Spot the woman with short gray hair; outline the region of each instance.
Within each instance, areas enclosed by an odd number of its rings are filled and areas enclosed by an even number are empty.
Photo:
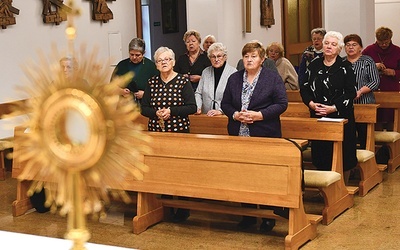
[[[309,65],[306,72],[306,76],[300,86],[300,91],[303,102],[309,107],[311,117],[322,118],[320,117],[339,118],[343,118],[348,120],[344,127],[343,156],[343,166],[345,183],[347,182],[350,170],[357,166],[356,147],[357,138],[356,140],[355,122],[353,101],[356,96],[356,78],[350,62],[340,57],[339,55],[344,45],[342,33],[330,31],[324,36],[323,43],[323,57],[314,59]],[[312,162],[316,169],[330,171],[332,167],[333,143],[324,141],[311,141]]]
[[[226,85],[229,77],[232,73],[236,72],[236,68],[233,67],[227,63],[227,48],[221,43],[214,43],[209,47],[208,52],[208,57],[210,60],[212,65],[204,69],[201,75],[198,87],[195,93],[197,108],[197,114],[206,114],[209,116],[222,115],[221,102]]]

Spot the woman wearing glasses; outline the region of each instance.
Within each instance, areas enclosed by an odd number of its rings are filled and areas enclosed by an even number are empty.
[[[399,82],[400,78],[400,47],[393,44],[391,40],[393,35],[392,30],[386,27],[380,27],[375,31],[376,38],[376,42],[368,46],[364,49],[362,53],[369,56],[374,60],[379,71],[380,81],[379,90],[384,91],[400,91],[400,86]],[[378,124],[378,129],[385,129],[392,130],[393,126],[394,115],[392,110],[386,109],[379,109],[377,118]]]
[[[227,63],[227,50],[225,46],[221,43],[214,43],[209,47],[208,52],[208,56],[210,60],[212,65],[203,70],[199,84],[197,89],[195,93],[196,102],[197,106],[197,114],[206,114],[209,116],[222,115],[221,102],[228,78],[232,73],[236,72],[236,68],[233,67]]]
[[[188,79],[182,75],[177,73],[173,69],[175,62],[175,55],[173,51],[167,47],[160,47],[155,51],[154,58],[156,66],[160,73],[160,74],[150,78],[147,85],[142,99],[141,114],[149,118],[148,127],[148,131],[169,132],[189,132],[189,115],[196,113],[196,104],[193,90]]]
[[[221,103],[221,107],[223,111],[228,117],[228,131],[229,135],[243,136],[270,137],[278,138],[282,136],[281,131],[280,115],[287,109],[288,102],[285,87],[281,77],[277,72],[262,66],[265,58],[265,50],[260,42],[249,42],[242,48],[242,56],[244,65],[244,69],[236,72],[231,75],[228,80]],[[242,230],[256,224],[257,220],[256,217],[244,216],[242,220],[238,225]],[[263,218],[260,231],[267,232],[273,229],[276,220]],[[253,204],[241,204],[245,207],[257,207]],[[282,209],[273,208],[276,213]]]
[[[299,90],[298,75],[295,69],[291,63],[288,59],[284,57],[284,50],[283,45],[277,42],[272,42],[272,43],[268,45],[266,50],[267,52],[267,57],[273,60],[274,61],[279,74],[280,74],[287,90]]]
[[[357,95],[355,99],[354,98],[354,103],[361,104],[368,104],[375,103],[375,98],[373,92],[378,89],[380,81],[379,76],[378,70],[372,58],[366,55],[363,55],[362,52],[363,47],[361,37],[356,34],[348,34],[344,39],[345,47],[345,51],[347,55],[346,60],[350,62],[354,71],[356,77],[357,89]],[[357,136],[360,146],[360,148],[365,149],[366,145],[367,125],[364,123],[356,123]]]

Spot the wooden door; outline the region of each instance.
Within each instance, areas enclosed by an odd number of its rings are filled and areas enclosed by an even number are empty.
[[[322,26],[322,0],[282,0],[282,10],[283,16],[282,21],[283,36],[282,40],[285,48],[285,57],[289,59],[294,66],[298,66],[300,63],[301,56],[305,48],[312,44],[310,33],[312,29]]]

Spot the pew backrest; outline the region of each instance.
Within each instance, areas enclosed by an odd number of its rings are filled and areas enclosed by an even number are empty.
[[[144,155],[144,163],[149,166],[149,172],[144,174],[144,179],[140,182],[127,182],[125,189],[141,192],[148,192],[236,202],[240,202],[297,208],[301,199],[301,181],[302,177],[301,162],[301,152],[292,142],[279,138],[242,137],[235,136],[148,132],[152,139],[152,153]]]

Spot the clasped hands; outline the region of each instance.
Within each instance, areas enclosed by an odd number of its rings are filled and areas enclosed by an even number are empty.
[[[393,69],[388,68],[382,63],[376,63],[377,68],[379,71],[380,72],[384,75],[391,76],[395,76],[396,74],[395,70]]]
[[[336,107],[333,105],[327,105],[319,103],[314,103],[312,100],[309,104],[310,108],[314,110],[316,114],[317,115],[321,116],[325,116],[331,113],[333,113],[337,111]]]
[[[170,118],[171,110],[168,108],[163,108],[158,110],[157,109],[156,114],[159,119],[168,120]]]
[[[234,118],[236,121],[240,121],[241,123],[250,124],[255,123],[253,122],[263,120],[263,116],[261,112],[257,111],[245,110],[241,110],[243,111],[236,111],[234,114]]]

